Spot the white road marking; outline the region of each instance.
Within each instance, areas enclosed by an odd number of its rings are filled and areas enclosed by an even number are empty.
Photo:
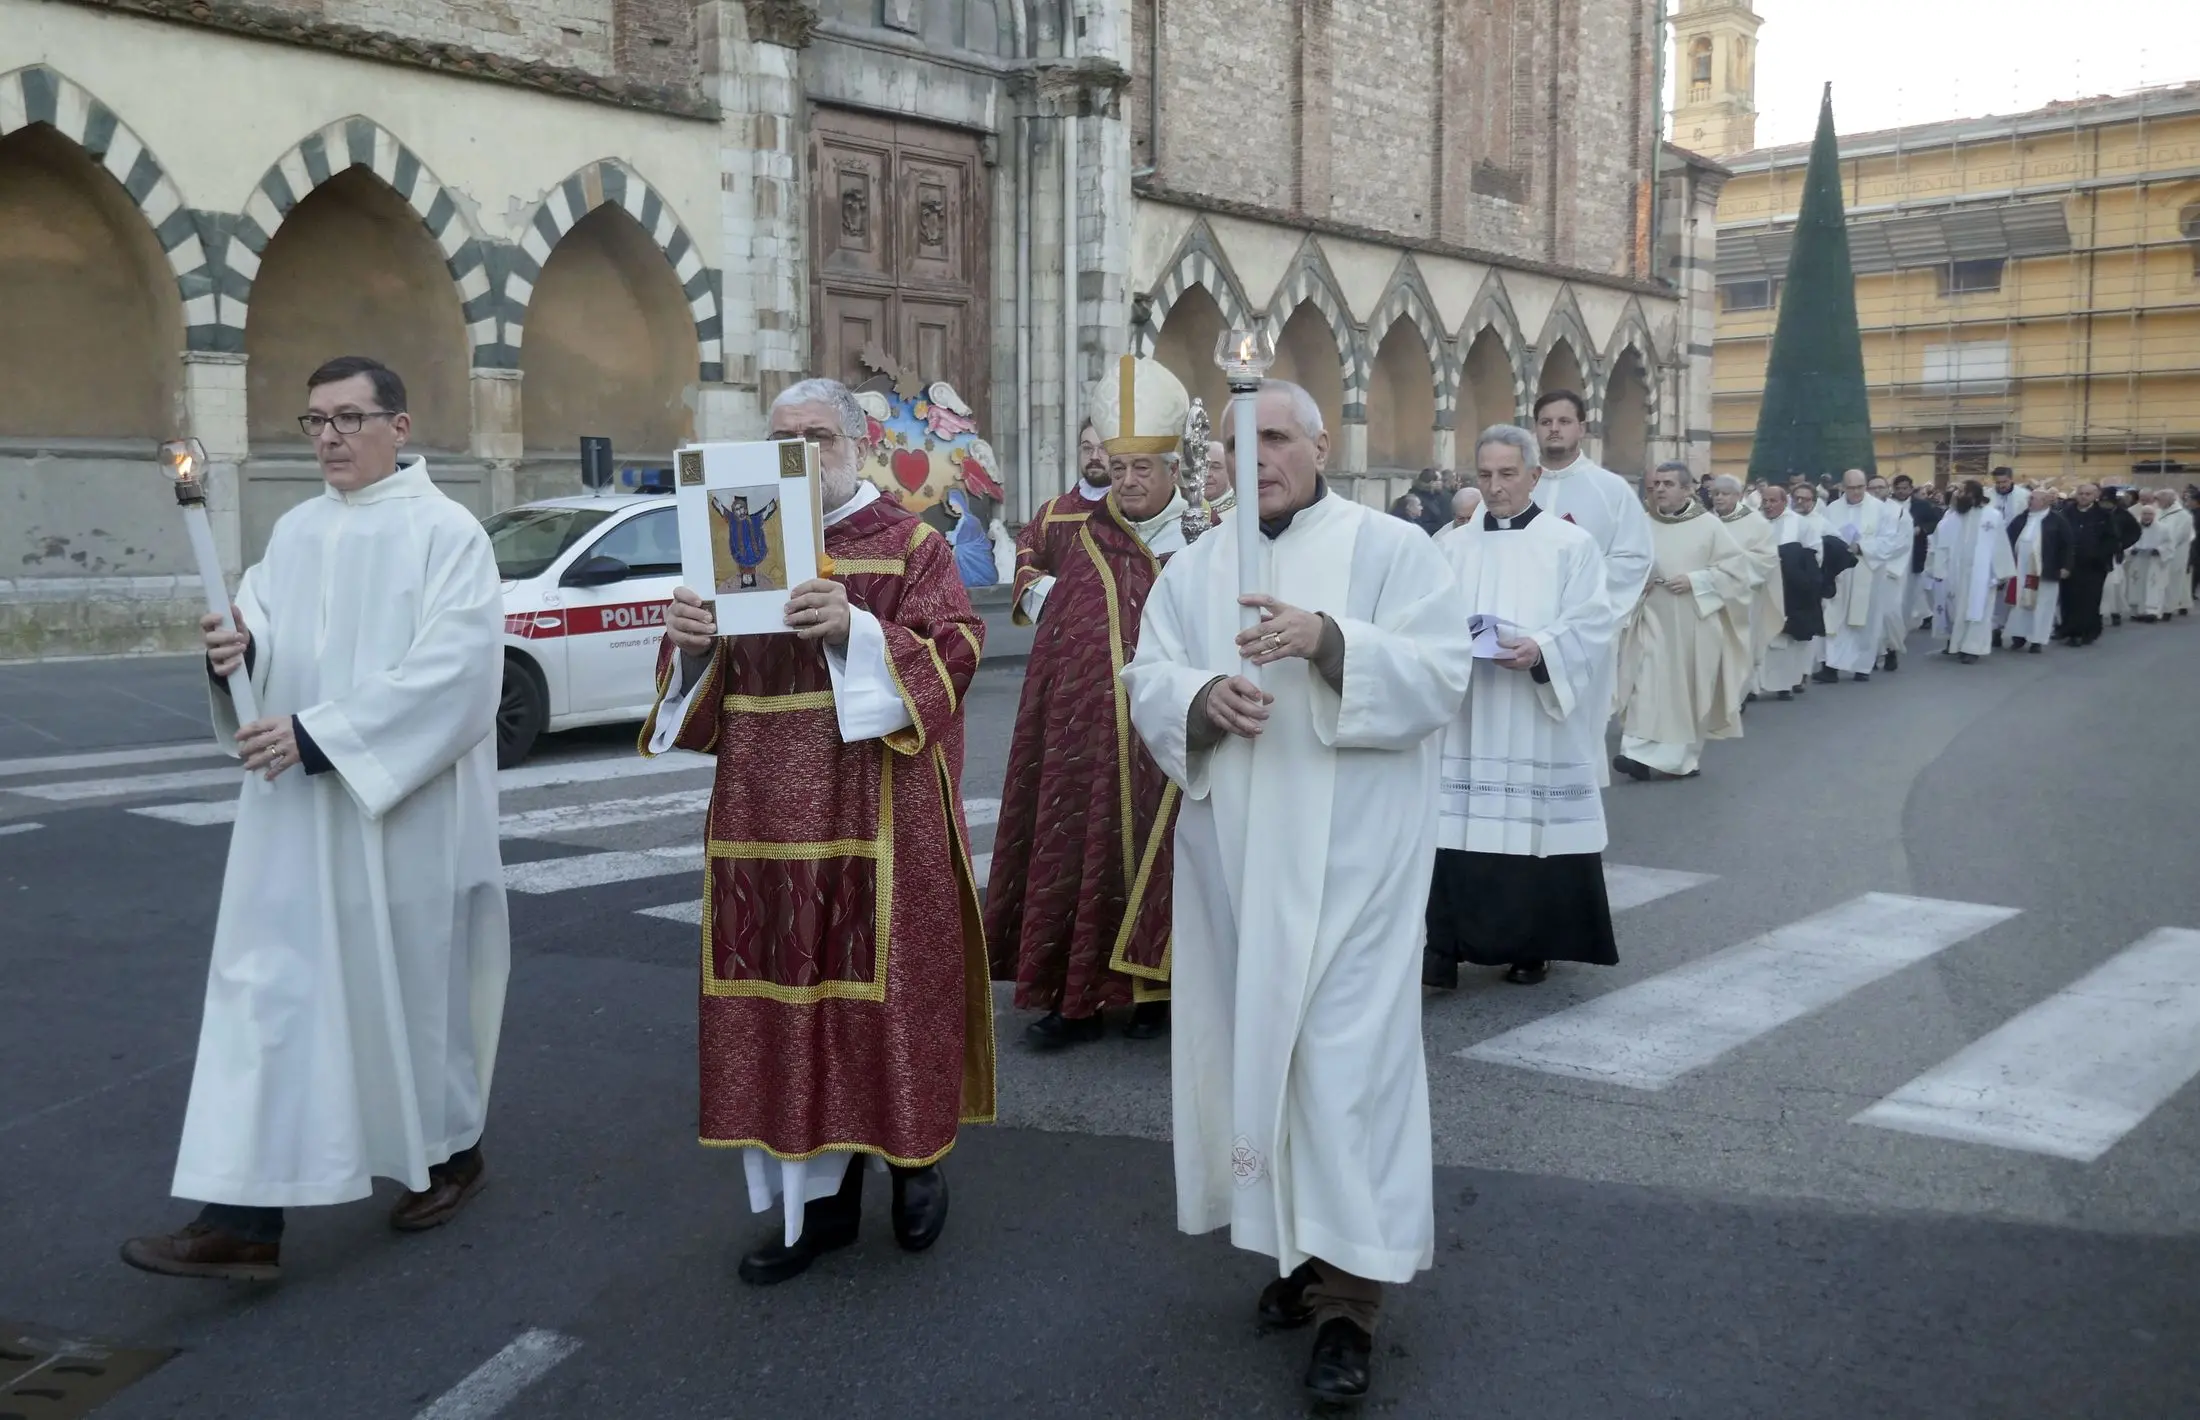
[[[131,765],[223,757],[222,752],[211,743],[189,743],[49,756],[0,760],[0,778],[49,773],[64,773]]]
[[[2096,1160],[2200,1072],[2200,931],[2163,927],[1855,1116],[1856,1123],[2088,1162]]]
[[[147,744],[144,749],[96,749],[82,755],[38,755],[31,760],[0,760],[0,779],[17,779],[23,775],[68,775],[91,768],[116,768],[122,764],[166,764],[175,760],[219,760],[223,753],[212,744],[193,742],[189,744]]]
[[[574,804],[503,814],[499,822],[501,838],[532,838],[549,834],[631,824],[684,815],[699,817],[707,809],[711,790],[699,789],[655,796]]]
[[[538,789],[710,769],[714,761],[707,756],[681,751],[651,759],[625,755],[608,756],[525,765],[498,772],[499,791]],[[226,767],[148,775],[111,777],[22,786],[6,791],[54,802],[127,797],[237,784],[242,780],[242,768],[233,763]],[[234,820],[234,804],[230,805],[230,820],[208,820],[214,822]]]
[[[982,889],[988,881],[992,854],[988,853],[973,855],[971,862],[976,886]]]
[[[240,762],[232,761],[228,766],[157,774],[64,781],[15,787],[6,792],[53,802],[69,802],[100,798],[156,794],[211,787],[240,785],[245,775]]]
[[[1459,1057],[1647,1090],[1661,1089],[1744,1044],[2019,914],[2012,908],[1869,892],[1849,902],[1459,1051]]]
[[[1603,867],[1610,910],[1617,912],[1641,906],[1660,899],[1716,880],[1716,875],[1607,863]]]
[[[233,799],[197,801],[133,808],[127,811],[135,815],[196,827],[234,823],[238,810],[238,801]]]
[[[651,850],[606,852],[504,865],[505,883],[509,892],[540,894],[702,871],[704,856],[699,847],[685,845]]]
[[[484,1420],[501,1412],[512,1400],[579,1348],[579,1341],[549,1330],[537,1329],[523,1333],[418,1414],[415,1420]]]
[[[637,914],[692,926],[700,926],[702,914],[702,902],[698,899],[690,901],[643,909]]]
[[[966,798],[964,802],[965,820],[968,827],[974,828],[998,823],[1002,801],[996,798]]]
[[[38,822],[19,822],[0,826],[0,836],[19,834],[40,830],[45,826]]]

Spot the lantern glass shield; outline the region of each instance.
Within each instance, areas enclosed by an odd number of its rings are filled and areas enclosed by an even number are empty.
[[[179,504],[203,503],[206,497],[207,459],[202,444],[195,438],[180,438],[166,441],[160,445],[158,458],[162,473],[173,485]]]
[[[1237,326],[1224,331],[1217,341],[1215,360],[1233,391],[1256,386],[1276,360],[1274,339],[1264,326]]]

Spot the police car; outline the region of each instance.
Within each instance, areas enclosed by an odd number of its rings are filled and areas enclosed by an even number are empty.
[[[662,637],[665,606],[681,577],[680,541],[669,476],[657,480],[654,469],[639,480],[641,490],[551,498],[513,507],[484,518],[502,580],[504,611],[504,676],[497,719],[498,765],[507,768],[524,760],[542,732],[645,719],[655,698],[655,657]]]

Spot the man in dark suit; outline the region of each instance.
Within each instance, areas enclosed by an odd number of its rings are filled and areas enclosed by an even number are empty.
[[[2063,579],[2061,606],[2063,640],[2072,647],[2085,646],[2097,640],[2102,630],[2101,599],[2105,582],[2122,549],[2115,513],[2102,501],[2098,484],[2088,482],[2079,484],[2071,511],[2065,516],[2071,530],[2071,572]]]

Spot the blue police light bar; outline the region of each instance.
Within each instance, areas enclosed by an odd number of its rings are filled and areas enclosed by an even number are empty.
[[[670,467],[642,467],[626,466],[620,470],[620,481],[623,487],[640,494],[671,494],[674,488],[673,471]]]

